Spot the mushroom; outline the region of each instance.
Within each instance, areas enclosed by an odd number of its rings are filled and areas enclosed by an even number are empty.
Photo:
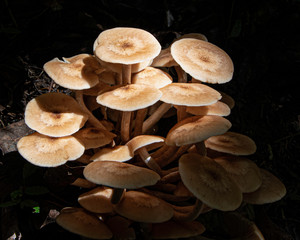
[[[224,116],[229,116],[231,111],[228,105],[224,103],[219,100],[219,101],[216,102],[212,104],[205,106],[196,106],[198,107],[188,106],[186,108],[186,112],[195,115],[209,115]]]
[[[111,148],[103,148],[101,149],[93,155],[90,159],[92,161],[107,161],[107,160],[111,161],[115,161],[124,162],[129,160],[133,158],[134,155],[127,145],[118,145]]]

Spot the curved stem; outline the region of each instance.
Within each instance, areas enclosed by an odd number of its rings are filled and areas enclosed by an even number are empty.
[[[148,167],[157,173],[161,176],[162,175],[162,171],[160,167],[155,160],[151,157],[146,148],[147,147],[143,147],[136,150],[143,161]]]
[[[136,114],[135,120],[134,133],[134,134],[132,135],[137,136],[142,134],[143,122],[147,114],[148,108],[142,108],[144,109],[139,109]]]

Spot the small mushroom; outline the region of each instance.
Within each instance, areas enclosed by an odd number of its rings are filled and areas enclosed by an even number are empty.
[[[124,162],[129,160],[133,158],[134,155],[127,145],[118,145],[111,148],[103,148],[101,149],[93,155],[90,159],[92,161],[108,161],[106,160],[113,161]]]

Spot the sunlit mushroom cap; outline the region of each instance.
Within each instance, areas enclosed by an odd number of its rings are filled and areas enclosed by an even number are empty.
[[[99,95],[96,100],[100,104],[109,108],[118,110],[123,111],[133,111],[144,108],[150,106],[159,100],[162,94],[158,89],[152,86],[139,84],[130,84],[104,93]]]
[[[160,43],[157,40],[152,34],[144,30],[136,28],[118,27],[116,28],[109,29],[100,33],[96,40],[94,53],[97,57],[103,61],[114,63],[129,64],[133,64],[143,62],[155,58],[159,53],[161,49]]]
[[[206,147],[219,152],[228,153],[234,155],[248,155],[252,154],[256,152],[256,145],[254,141],[249,137],[243,134],[234,132],[226,132],[225,134],[210,137],[205,141],[205,145]]]
[[[221,94],[219,92],[212,88],[203,84],[193,83],[171,83],[160,89],[162,93],[161,101],[172,104],[176,105],[195,106],[201,106],[208,105],[212,104],[216,102],[221,98]]]
[[[41,95],[31,100],[27,105],[25,111],[25,123],[32,129],[42,134],[55,137],[60,137],[70,135],[78,131],[84,125],[88,118],[86,114],[82,112],[78,103],[72,97],[62,93],[56,93],[52,92]]]
[[[70,58],[64,58],[65,61],[62,61],[57,58],[55,58],[48,62],[44,64],[44,69],[47,74],[59,85],[66,88],[77,90],[86,89],[90,88],[94,86],[99,82],[98,76],[95,71],[101,69],[101,66],[96,59],[96,58],[91,55],[87,54],[80,54]]]
[[[123,188],[134,189],[146,186],[154,185],[161,177],[155,172],[149,169],[122,162],[108,161],[94,161],[86,166],[83,172],[86,179],[97,184],[101,184],[107,186],[118,188]]]
[[[21,155],[32,164],[43,167],[53,167],[61,165],[65,163],[70,160],[75,160],[81,156],[84,152],[84,146],[75,137],[71,136],[62,137],[58,138],[51,137],[43,135],[36,132],[34,133],[23,137],[18,141],[17,146],[18,150]]]
[[[186,111],[188,113],[195,115],[210,115],[223,116],[227,116],[229,115],[231,111],[228,105],[220,101],[218,101],[210,105],[204,106],[197,106],[195,107],[191,106],[187,106]]]
[[[261,173],[262,177],[262,183],[260,187],[255,191],[250,193],[245,193],[243,194],[243,198],[244,202],[252,204],[261,204],[272,203],[281,199],[286,195],[286,188],[284,184],[273,174],[267,170],[260,168]]]
[[[238,208],[242,202],[242,193],[237,184],[232,180],[223,167],[211,159],[207,157],[202,156],[196,153],[188,153],[181,156],[179,160],[179,171],[183,182],[188,189],[199,199],[204,203],[210,207],[220,210],[225,211],[229,211],[234,210]]]
[[[130,160],[134,155],[127,145],[117,145],[117,146],[110,148],[102,148],[91,157],[90,160],[95,161],[107,161],[107,160],[111,161],[115,161],[122,162]]]
[[[203,141],[208,138],[215,135],[219,135],[221,133],[225,133],[232,125],[229,120],[219,116],[212,116],[206,115],[208,116],[197,116],[189,117],[179,122],[172,127],[169,131],[165,140],[165,144],[172,146],[181,146],[195,143]]]
[[[252,192],[256,190],[260,187],[262,183],[262,179],[261,172],[258,166],[252,161],[251,160],[244,157],[234,156],[222,156],[224,157],[219,157],[214,159],[217,163],[224,167],[224,168],[232,178],[238,185],[243,193],[248,192]]]
[[[163,143],[165,139],[164,138],[164,137],[152,135],[140,135],[134,137],[126,143],[126,144],[132,153],[133,153],[138,149],[151,144],[158,143]]]
[[[157,88],[161,88],[171,83],[172,83],[172,77],[167,73],[159,69],[151,67],[146,67],[145,69],[137,73],[136,73],[132,76],[132,80],[131,80],[133,84],[142,84],[151,85]]]
[[[122,216],[135,221],[139,222],[152,223],[156,223],[163,222],[167,221],[173,217],[174,211],[172,207],[168,203],[161,199],[152,195],[146,193],[135,191],[129,191],[125,193],[122,199],[115,207],[115,211]]]
[[[162,223],[156,223],[152,225],[151,235],[152,239],[172,239],[183,238],[187,238],[195,236],[202,234],[205,230],[205,226],[198,221],[181,222],[177,221],[170,220]]]
[[[112,233],[104,222],[94,215],[89,213],[83,209],[79,208],[71,207],[66,207],[61,210],[61,212],[56,219],[56,223],[65,229],[71,232],[79,235],[85,237],[93,239],[107,239],[112,238]]]
[[[180,65],[182,69],[194,78],[203,82],[214,83],[226,83],[232,79],[234,69],[232,60],[227,53],[215,45],[206,41],[195,39],[189,38],[185,38],[174,42],[171,46],[171,53],[176,62]]]

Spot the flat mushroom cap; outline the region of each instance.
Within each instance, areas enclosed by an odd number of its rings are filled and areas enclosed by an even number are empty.
[[[162,143],[165,141],[164,137],[153,135],[139,135],[134,137],[126,143],[126,144],[132,153],[133,153],[138,149],[148,145],[161,142]]]
[[[161,199],[152,195],[146,193],[135,191],[129,191],[124,194],[122,199],[115,207],[115,211],[122,216],[127,218],[138,222],[151,223],[156,223],[163,222],[167,221],[173,217],[174,211],[172,207],[168,203]]]
[[[112,233],[105,223],[95,216],[80,208],[68,207],[62,209],[60,215],[56,219],[56,223],[65,229],[71,232],[88,238],[95,239],[107,239],[112,238]]]
[[[262,183],[260,187],[255,191],[250,193],[245,193],[243,194],[243,198],[244,202],[252,204],[261,204],[272,203],[281,199],[286,195],[286,189],[284,184],[274,175],[270,172],[264,169],[260,168],[262,176]]]
[[[75,137],[71,136],[56,138],[51,137],[43,135],[36,132],[34,133],[23,137],[18,141],[17,146],[18,150],[21,155],[32,164],[43,167],[55,167],[63,164],[70,160],[75,160],[79,158],[84,152],[84,146]]]
[[[63,87],[76,90],[87,89],[92,87],[96,85],[99,81],[98,75],[94,72],[97,70],[102,68],[96,59],[96,58],[91,55],[87,54],[80,54],[70,58],[64,58],[65,61],[62,61],[57,58],[55,58],[45,63],[43,67],[45,71],[54,81],[54,82]]]
[[[104,185],[116,188],[123,188],[134,189],[142,187],[156,184],[160,177],[157,173],[149,169],[122,162],[108,161],[94,161],[96,162],[89,163],[84,169],[83,173],[86,179],[97,184]]]
[[[249,137],[245,135],[239,133],[233,132],[227,131],[229,132],[224,133],[221,135],[212,136],[205,141],[205,146],[210,149],[220,152],[224,153],[228,153],[234,155],[247,155],[254,154],[256,151],[256,147],[257,149],[255,142]]]
[[[174,42],[171,46],[171,53],[176,62],[180,65],[182,69],[194,78],[201,81],[211,83],[226,83],[232,79],[234,69],[233,64],[231,59],[226,52],[221,49],[215,45],[206,41],[195,39],[189,38],[185,38]]]
[[[133,111],[151,106],[161,98],[162,94],[158,89],[152,86],[139,84],[131,84],[121,87],[117,88],[111,91],[109,91],[99,95],[96,100],[100,104],[109,108],[118,110],[123,111]]]
[[[204,106],[199,106],[195,107],[191,106],[187,106],[186,111],[188,113],[195,115],[210,115],[223,116],[227,116],[229,115],[231,111],[228,105],[220,101],[218,101],[210,105]]]
[[[72,97],[62,93],[56,93],[53,92],[49,93],[43,94],[33,99],[26,105],[25,112],[25,122],[27,126],[36,131],[42,134],[54,137],[58,137],[67,136],[72,134],[78,131],[84,125],[88,118],[86,114],[82,112],[78,103]]]
[[[181,156],[179,160],[179,172],[183,182],[186,187],[199,199],[204,203],[210,207],[216,209],[224,211],[229,211],[234,210],[238,208],[242,202],[242,193],[239,188],[237,184],[231,179],[227,173],[224,168],[208,157],[202,156],[196,153],[188,153]]]
[[[224,157],[219,157],[214,159],[217,163],[224,167],[224,168],[232,178],[238,185],[243,193],[250,192],[252,192],[256,190],[260,187],[262,183],[262,179],[261,172],[258,166],[252,161],[251,160],[244,157],[234,156],[222,156]]]
[[[189,117],[179,122],[172,127],[169,131],[165,140],[165,143],[170,146],[181,146],[195,143],[203,141],[208,138],[212,136],[221,134],[227,131],[232,125],[228,120],[222,117],[218,116],[212,116],[206,115],[208,116],[195,116]]]
[[[133,158],[134,156],[134,155],[127,145],[119,145],[112,148],[102,148],[91,157],[90,160],[95,161],[107,161],[107,160],[111,161],[115,161],[122,162],[127,161]]]
[[[156,223],[152,225],[151,235],[152,239],[172,239],[183,238],[187,238],[195,236],[202,234],[205,231],[205,227],[201,223],[197,221],[181,222],[170,220],[162,223]]]
[[[160,44],[154,36],[150,33],[144,30],[136,28],[118,27],[116,28],[109,29],[100,33],[96,41],[94,53],[99,58],[103,61],[114,63],[129,64],[133,64],[150,60],[156,57],[160,52],[161,48]]]

